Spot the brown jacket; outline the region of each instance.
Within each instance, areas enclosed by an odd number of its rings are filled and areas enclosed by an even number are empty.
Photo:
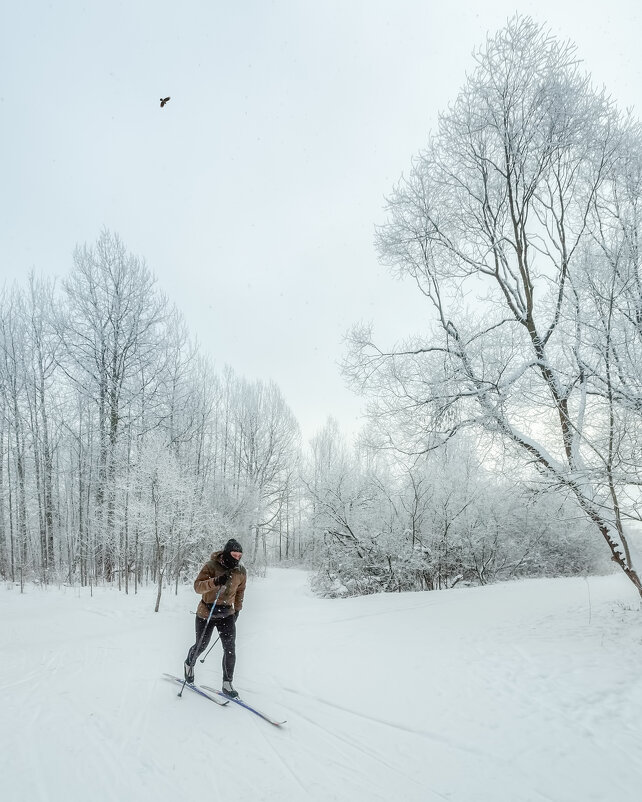
[[[240,564],[233,569],[228,569],[221,563],[220,558],[223,552],[218,551],[211,554],[210,560],[202,567],[194,583],[194,590],[202,596],[202,600],[197,609],[197,615],[204,619],[208,618],[210,611],[209,605],[214,604],[220,589],[220,593],[216,602],[217,606],[222,605],[229,605],[233,612],[239,612],[242,608],[247,576],[245,567]],[[230,578],[225,586],[218,586],[214,584],[214,579],[226,573],[231,573]]]

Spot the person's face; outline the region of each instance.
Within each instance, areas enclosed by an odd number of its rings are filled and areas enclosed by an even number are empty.
[[[230,554],[235,560],[240,561],[240,560],[242,556],[242,552],[236,551],[231,551]]]

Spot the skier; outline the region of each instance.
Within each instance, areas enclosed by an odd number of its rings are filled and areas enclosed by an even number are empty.
[[[243,549],[240,543],[232,537],[225,545],[223,550],[212,553],[210,558],[200,571],[194,583],[194,590],[203,596],[197,609],[195,622],[196,638],[194,645],[190,648],[184,666],[185,679],[187,683],[194,683],[194,668],[197,658],[207,648],[215,627],[219,633],[223,650],[222,668],[223,672],[222,692],[232,698],[239,697],[232,684],[236,658],[235,649],[236,621],[242,608],[247,576],[245,567],[240,564]]]

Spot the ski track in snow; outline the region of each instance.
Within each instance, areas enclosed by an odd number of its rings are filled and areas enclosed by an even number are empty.
[[[451,739],[445,738],[440,732],[413,728],[402,724],[369,715],[342,705],[335,704],[318,696],[310,694],[303,694],[299,691],[284,687],[283,690],[300,696],[304,695],[316,702],[342,712],[359,718],[372,723],[422,737],[440,744],[445,743],[454,748],[466,751],[475,756],[491,757],[482,750],[476,749],[471,747],[464,742],[456,742]],[[297,708],[289,708],[294,711]]]
[[[642,629],[637,598],[624,577],[590,578],[590,606],[588,610],[586,580],[532,580],[483,588],[426,593],[389,594],[331,601],[313,597],[304,571],[271,569],[266,579],[251,579],[238,629],[237,685],[245,701],[289,722],[278,729],[236,705],[217,706],[191,693],[180,698],[162,672],[181,674],[183,658],[193,638],[194,592],[188,587],[163,597],[160,614],[154,614],[155,588],[143,588],[136,597],[103,588],[31,588],[23,595],[9,585],[0,596],[0,740],[2,799],[11,802],[113,802],[133,798],[170,802],[183,797],[232,796],[239,802],[372,802],[376,800],[422,802],[612,802],[637,798],[642,790],[642,752],[638,720],[642,697]],[[221,651],[218,645],[204,664],[197,663],[197,682],[219,687]]]
[[[304,798],[307,791],[304,779],[302,779],[293,767],[282,756],[277,748],[273,744],[271,739],[266,734],[262,733],[262,737],[265,744],[272,752],[285,770],[290,776],[299,788],[303,798]],[[254,721],[254,726],[257,726],[262,722]]]
[[[406,783],[409,779],[407,775],[402,769],[389,763],[381,753],[380,751],[369,748],[359,741],[352,737],[343,734],[335,728],[331,728],[324,726],[314,719],[309,716],[299,712],[298,717],[307,721],[309,725],[322,731],[323,736],[327,743],[333,748],[339,748],[336,741],[347,744],[351,750],[359,752],[369,761],[373,761],[377,765],[384,765],[390,772],[394,773]],[[409,778],[424,793],[426,789],[418,782]],[[361,771],[367,772],[369,766],[361,763],[360,768]],[[337,761],[337,765],[345,765],[345,762]],[[376,798],[386,799],[387,795],[383,795]],[[439,797],[447,799],[448,797],[438,794]]]

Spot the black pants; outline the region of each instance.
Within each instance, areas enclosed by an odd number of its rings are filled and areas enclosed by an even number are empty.
[[[208,624],[206,619],[201,618],[197,615],[195,619],[196,641],[188,652],[187,661],[189,665],[194,666],[198,657],[207,647],[211,639],[214,629],[218,629],[223,649],[222,667],[223,671],[223,681],[232,681],[236,662],[235,645],[236,630],[234,613],[224,618],[216,619],[212,617]]]

